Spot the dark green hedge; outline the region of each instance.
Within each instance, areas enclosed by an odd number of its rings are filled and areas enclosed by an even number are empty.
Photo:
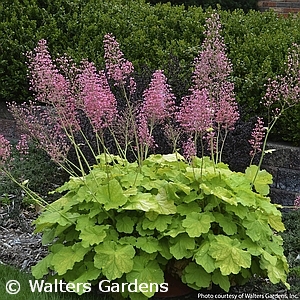
[[[68,29],[69,23],[72,28],[76,22],[76,14],[79,18],[80,7],[75,3],[81,0],[68,1],[64,0],[22,0],[2,0],[0,3],[0,66],[0,101],[24,101],[29,97],[28,86],[26,76],[26,58],[24,54],[35,47],[39,39],[44,38],[48,40],[52,51],[64,53],[69,47],[73,49],[75,44],[72,40],[73,36],[80,33],[76,30],[72,31]]]
[[[165,3],[169,2],[173,5],[184,5],[185,7],[194,6],[200,6],[206,9],[207,8],[209,7],[216,8],[219,6],[224,10],[230,10],[232,11],[236,9],[242,9],[246,12],[247,12],[252,9],[255,10],[257,9],[257,0],[147,0],[150,4],[154,5],[158,3]]]
[[[193,58],[197,55],[203,38],[204,22],[211,10],[204,11],[201,7],[170,6],[171,4],[158,4],[153,6],[143,0],[5,0],[1,0],[0,7],[0,101],[24,101],[30,97],[26,77],[26,60],[23,53],[34,48],[40,38],[47,39],[52,55],[67,53],[77,61],[86,58],[96,63],[99,68],[103,68],[103,46],[102,42],[104,34],[109,32],[115,35],[128,59],[132,61],[138,70],[145,64],[151,69],[164,68],[167,75],[180,77],[187,82],[190,75]],[[234,67],[233,79],[235,83],[238,102],[247,110],[248,115],[256,115],[261,113],[260,100],[265,90],[264,85],[268,77],[273,77],[278,73],[282,73],[288,49],[293,43],[300,43],[300,18],[281,18],[271,12],[262,13],[251,10],[247,13],[240,9],[232,12],[220,10],[223,32],[229,55]],[[277,137],[296,143],[300,143],[300,123],[299,108],[295,108],[280,124]],[[174,69],[170,59],[175,57],[180,67],[180,71]],[[174,87],[177,91],[183,87]]]

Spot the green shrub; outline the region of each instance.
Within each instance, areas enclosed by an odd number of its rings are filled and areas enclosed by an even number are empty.
[[[251,9],[257,9],[257,0],[249,0],[245,1],[237,0],[148,0],[146,1],[152,4],[163,3],[171,2],[173,6],[174,5],[180,5],[184,4],[186,6],[184,7],[193,6],[200,6],[204,8],[212,7],[216,9],[219,5],[223,10],[229,10],[242,9],[247,12]]]
[[[25,57],[23,57],[23,53],[33,47],[34,47],[36,41],[33,40],[34,33],[36,32],[38,27],[37,24],[38,20],[41,16],[37,6],[33,1],[29,1],[26,6],[20,4],[19,1],[1,1],[0,6],[0,31],[1,46],[0,47],[0,97],[1,101],[16,99],[17,94],[22,100],[28,96],[28,88],[27,81],[25,76],[26,72]]]
[[[49,1],[28,0],[24,2],[19,0],[3,0],[0,4],[0,37],[1,41],[0,52],[0,101],[23,101],[27,100],[30,94],[28,92],[28,83],[26,77],[26,58],[24,54],[34,48],[38,40],[46,36],[47,37],[55,52],[65,52],[68,47],[75,47],[71,37],[77,29],[69,29],[71,23],[73,27],[76,23],[76,16],[79,16],[78,10],[80,1],[67,1],[63,0]]]

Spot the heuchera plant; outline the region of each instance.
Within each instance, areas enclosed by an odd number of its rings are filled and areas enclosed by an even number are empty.
[[[164,283],[164,274],[169,272],[194,289],[206,288],[214,284],[228,292],[232,284],[243,284],[255,275],[269,278],[272,283],[282,283],[289,287],[287,280],[288,265],[283,253],[282,238],[277,233],[284,230],[280,212],[268,197],[272,176],[258,166],[252,165],[246,169],[245,173],[233,172],[222,161],[222,151],[228,132],[233,130],[239,115],[234,96],[234,86],[229,80],[232,67],[225,53],[225,46],[220,33],[221,27],[218,15],[214,13],[206,22],[206,36],[201,51],[196,59],[192,85],[189,95],[183,98],[179,107],[175,106],[175,98],[162,70],[155,71],[149,85],[138,101],[133,65],[125,59],[114,37],[109,34],[104,37],[106,67],[104,71],[97,72],[95,65],[85,60],[78,66],[68,58],[62,57],[54,63],[47,49],[46,41],[40,41],[34,52],[29,54],[30,83],[35,95],[35,102],[21,106],[10,104],[10,109],[18,121],[48,154],[70,174],[70,180],[55,191],[62,194],[60,199],[45,206],[43,212],[34,223],[37,231],[43,233],[42,243],[49,246],[49,254],[32,268],[33,275],[39,279],[46,275],[52,279],[60,279],[74,283],[97,282],[103,278],[120,283]],[[259,119],[250,141],[253,147],[252,156],[260,152],[265,153],[265,138],[273,125],[264,128],[263,119]],[[156,143],[153,132],[157,128],[170,140],[174,150],[173,154],[155,154]],[[81,129],[80,115],[88,119],[97,142],[92,144]],[[123,296],[133,299],[146,299],[154,295],[155,290],[143,290],[138,293],[121,292]],[[78,140],[79,136],[89,148],[97,163],[91,166]],[[9,145],[4,140],[0,149],[0,155],[3,160],[9,157]],[[78,162],[66,159],[70,147],[74,148]],[[287,94],[280,93],[288,107],[296,102],[297,97],[287,101]],[[203,156],[205,146],[212,152],[210,157]],[[268,108],[276,101],[266,101]],[[113,91],[124,97],[118,100]],[[275,84],[271,82],[267,97]],[[282,78],[278,85],[285,83]]]

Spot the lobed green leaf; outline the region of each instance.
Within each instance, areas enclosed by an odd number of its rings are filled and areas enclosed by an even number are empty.
[[[123,274],[131,271],[133,267],[133,258],[135,254],[135,251],[132,245],[124,245],[118,244],[113,241],[105,241],[94,248],[96,252],[94,259],[94,263],[95,267],[101,270],[101,271],[108,280],[113,280],[122,277]]]
[[[238,274],[242,267],[245,268],[249,268],[251,265],[251,255],[249,252],[242,250],[240,246],[240,242],[236,239],[232,239],[226,236],[222,235],[217,235],[219,236],[215,236],[215,243],[211,243],[210,254],[216,260],[215,265],[220,268],[222,275]]]
[[[212,273],[216,268],[215,264],[215,260],[213,259],[209,253],[210,251],[210,244],[208,241],[204,241],[206,242],[203,242],[197,251],[195,252],[194,257],[195,260],[198,265],[202,266],[207,273]]]
[[[142,256],[135,256],[133,260],[133,267],[131,271],[130,272],[126,274],[126,278],[129,283],[134,281],[137,280],[138,284],[145,283],[149,285],[147,286],[151,287],[151,283],[154,287],[150,289],[147,291],[142,291],[142,293],[146,296],[150,298],[151,297],[155,294],[156,289],[155,288],[155,284],[160,284],[164,282],[164,274],[156,260],[150,260],[146,259]]]
[[[250,181],[250,182],[254,184],[255,190],[262,195],[268,195],[270,190],[270,186],[268,185],[272,184],[272,175],[265,170],[258,170],[258,166],[252,165],[246,169],[245,173],[246,179],[247,177]]]
[[[110,227],[107,225],[95,225],[91,226],[87,226],[82,229],[80,233],[79,237],[81,240],[81,242],[82,246],[86,248],[90,246],[97,245],[103,241],[107,235],[106,230]]]
[[[82,246],[81,243],[75,243],[74,245],[70,246],[61,246],[58,251],[54,252],[54,254],[52,258],[51,263],[59,275],[63,275],[68,271],[66,270],[71,270],[76,262],[78,262],[82,261],[85,255],[90,249]]]
[[[192,213],[186,216],[186,217],[187,218],[182,221],[182,225],[186,230],[186,231],[190,237],[197,237],[201,236],[202,233],[206,233],[210,230],[211,224],[211,222],[215,221],[213,214],[207,212],[203,213],[192,212]]]
[[[205,271],[202,267],[192,262],[184,269],[182,280],[186,284],[198,287],[199,289],[209,287],[211,283],[211,275]]]
[[[158,241],[155,237],[149,236],[151,237],[138,237],[135,246],[136,244],[136,247],[141,249],[147,253],[154,253],[160,250],[161,250],[161,248]]]
[[[188,258],[192,256],[192,252],[191,252],[195,247],[195,239],[189,237],[186,233],[182,233],[175,237],[174,239],[170,240],[170,252],[177,260],[185,257]]]

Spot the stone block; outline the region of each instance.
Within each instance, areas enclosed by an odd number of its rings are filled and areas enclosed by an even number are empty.
[[[300,193],[300,170],[296,170],[283,168],[280,168],[277,170],[276,187],[282,190]]]
[[[263,161],[263,164],[268,166],[286,168],[296,169],[300,170],[300,147],[296,147],[288,145],[276,143],[268,143],[267,145],[267,149],[275,149],[275,151],[269,154],[266,154]]]
[[[294,204],[294,201],[297,195],[298,194],[294,192],[290,192],[274,188],[271,188],[270,192],[270,196],[272,203],[280,204],[281,205],[285,206],[285,209],[291,209]]]

